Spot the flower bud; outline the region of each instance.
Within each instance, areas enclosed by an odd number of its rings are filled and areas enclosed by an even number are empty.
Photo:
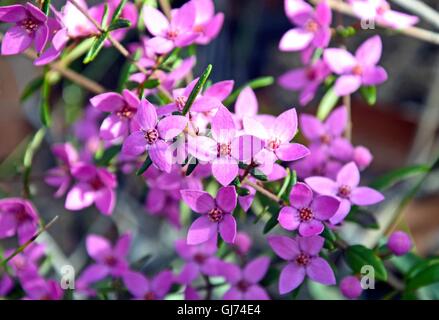
[[[402,231],[397,231],[393,233],[392,233],[389,238],[387,244],[388,247],[391,252],[398,256],[401,256],[409,252],[412,246],[412,242],[408,234]]]
[[[370,151],[366,148],[362,146],[357,146],[354,150],[353,159],[356,164],[360,170],[363,170],[367,168],[370,164],[373,159],[373,157]]]
[[[358,298],[361,294],[363,289],[362,289],[360,281],[357,277],[353,276],[348,276],[344,278],[343,278],[340,283],[340,289],[343,296],[349,299],[354,299]]]

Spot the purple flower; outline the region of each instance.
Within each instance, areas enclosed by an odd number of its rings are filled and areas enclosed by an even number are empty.
[[[58,282],[54,280],[46,280],[42,277],[38,277],[24,283],[23,288],[26,294],[25,299],[36,300],[61,300],[63,297],[63,291]]]
[[[368,167],[372,161],[373,160],[373,156],[370,151],[370,150],[363,146],[358,146],[354,148],[353,153],[353,160],[356,164],[360,171],[362,171]]]
[[[28,2],[24,5],[13,5],[0,7],[0,21],[8,23],[15,23],[15,25],[7,30],[2,41],[1,52],[2,55],[14,55],[25,51],[34,42],[36,51],[39,53],[43,50],[47,42],[49,35],[49,28],[47,24],[48,18],[39,8]]]
[[[231,114],[224,106],[220,106],[212,120],[211,127],[212,138],[204,136],[189,137],[188,146],[189,152],[198,159],[202,161],[212,161],[212,173],[216,180],[224,186],[230,184],[239,173],[238,161],[248,161],[263,148],[263,143],[257,138],[251,135],[243,135],[237,136],[236,127]]]
[[[72,182],[71,169],[74,164],[76,164],[79,159],[79,156],[75,148],[69,143],[65,143],[61,144],[54,144],[51,149],[55,157],[59,159],[60,165],[47,171],[45,181],[49,185],[58,188],[55,193],[55,197],[62,197],[66,192]]]
[[[356,276],[347,276],[342,279],[340,283],[340,290],[344,297],[348,298],[349,299],[354,299],[358,298],[361,294],[363,289],[362,289],[360,281]]]
[[[116,202],[116,198],[115,189],[117,185],[116,176],[105,168],[99,168],[93,165],[85,163],[78,163],[71,170],[73,176],[77,181],[67,194],[65,204],[66,209],[75,211],[83,209],[90,206],[94,203],[101,213],[105,215],[111,215]]]
[[[162,300],[170,290],[173,282],[173,275],[171,271],[165,270],[156,275],[152,280],[148,279],[142,274],[138,272],[131,271],[126,273],[123,277],[123,281],[128,290],[136,299],[149,300]]]
[[[290,238],[285,236],[269,236],[268,241],[270,246],[277,255],[288,262],[281,272],[279,280],[279,290],[280,294],[285,294],[297,288],[304,280],[306,276],[315,281],[325,285],[334,285],[336,281],[333,271],[327,261],[320,257],[318,255],[324,244],[324,238],[319,236]]]
[[[110,115],[104,119],[100,128],[100,137],[105,140],[113,140],[120,137],[125,137],[130,133],[131,121],[140,105],[140,101],[135,94],[128,90],[124,89],[121,94],[111,92],[100,94],[90,99],[90,102],[93,106],[101,111],[110,113]]]
[[[252,240],[248,234],[244,232],[238,232],[236,236],[235,241],[233,245],[234,250],[240,255],[246,255],[249,251],[252,244]]]
[[[387,73],[382,66],[376,66],[382,54],[382,44],[380,36],[376,35],[365,41],[357,50],[354,56],[349,52],[344,49],[334,48],[329,48],[324,51],[324,60],[331,70],[335,73],[340,76],[336,81],[334,88],[337,95],[342,96],[348,95],[356,91],[362,85],[368,86],[380,84],[387,80]]]
[[[387,244],[388,249],[394,254],[398,256],[400,256],[404,255],[410,251],[413,245],[411,240],[408,234],[402,231],[397,231],[392,233],[389,237]]]
[[[419,18],[416,16],[410,15],[400,12],[392,10],[388,1],[382,0],[349,0],[350,4],[355,14],[360,18],[365,20],[374,21],[381,25],[396,29],[403,29],[411,26],[419,22]]]
[[[3,238],[11,237],[17,234],[19,242],[21,245],[34,236],[38,229],[38,221],[39,217],[37,212],[30,201],[20,198],[5,198],[0,200],[0,239]]]
[[[207,192],[196,190],[182,190],[181,195],[184,202],[194,211],[202,215],[192,223],[189,229],[187,237],[187,244],[192,245],[203,243],[216,236],[217,232],[219,232],[224,241],[228,243],[234,243],[236,235],[236,221],[232,214],[237,204],[237,195],[234,185],[220,188],[215,199]]]
[[[242,270],[236,265],[229,263],[223,263],[223,273],[226,279],[231,285],[230,289],[224,294],[223,299],[226,300],[268,300],[270,299],[264,288],[258,284],[264,277],[268,270],[270,263],[270,259],[267,257],[259,257],[249,262]]]
[[[309,155],[309,149],[300,144],[289,142],[293,139],[297,132],[297,117],[296,110],[293,108],[284,112],[275,119],[274,121],[266,122],[262,119],[258,119],[244,118],[244,131],[249,134],[258,138],[265,142],[265,148],[255,156],[256,163],[260,164],[260,168],[264,173],[269,174],[273,171],[273,165],[276,160],[289,161],[297,160]]]
[[[300,91],[299,101],[301,105],[305,105],[309,103],[314,97],[316,92],[320,85],[330,73],[329,69],[323,60],[320,59],[308,66],[291,70],[280,76],[278,80],[279,84],[286,89],[296,91]]]
[[[169,52],[176,47],[184,47],[193,43],[200,36],[192,30],[195,22],[196,10],[193,2],[188,2],[180,8],[173,11],[171,22],[158,10],[150,6],[144,6],[143,11],[143,20],[148,30],[154,37],[149,41],[149,45],[154,48],[157,53],[162,54]]]
[[[3,274],[0,278],[0,297],[4,298],[5,297],[11,292],[14,287],[14,282],[12,278],[8,275],[7,274]]]
[[[128,155],[137,156],[147,151],[152,162],[162,171],[170,172],[172,165],[172,153],[168,152],[168,141],[174,138],[182,132],[186,126],[187,122],[187,118],[183,116],[175,116],[177,115],[168,116],[159,121],[158,120],[156,109],[152,104],[145,100],[142,100],[139,108],[134,118],[137,123],[138,129],[132,131],[131,135],[126,138],[123,144],[122,152]]]
[[[282,208],[279,214],[278,221],[283,228],[287,230],[299,230],[299,235],[306,237],[317,235],[323,232],[324,228],[323,222],[330,219],[337,211],[340,203],[336,198],[329,196],[316,196],[315,198],[312,191],[306,184],[298,182],[292,189],[290,195],[290,202],[291,206],[287,206]]]
[[[195,7],[195,21],[193,27],[193,31],[199,34],[198,38],[196,39],[195,43],[203,45],[207,44],[217,37],[221,30],[223,24],[224,18],[224,13],[219,13],[215,14],[215,9],[213,0],[191,0]]]
[[[82,273],[77,282],[79,290],[87,292],[87,288],[92,284],[101,280],[108,276],[117,277],[123,277],[129,270],[129,265],[126,259],[132,242],[132,238],[131,234],[127,233],[121,236],[113,247],[107,239],[97,235],[89,235],[86,239],[86,247],[88,254],[95,262],[95,263],[88,266]]]
[[[282,51],[299,51],[305,49],[311,45],[312,47],[323,48],[327,46],[331,37],[330,25],[332,20],[332,15],[329,5],[324,1],[320,2],[314,11],[312,6],[301,0],[285,0],[285,10],[288,17],[293,24],[297,25],[297,27],[289,30],[283,36],[279,44],[279,49]]]
[[[14,272],[15,276],[19,279],[22,284],[28,281],[39,277],[39,269],[38,262],[45,254],[45,246],[40,244],[32,243],[23,252],[18,254],[10,260],[8,264]],[[5,252],[5,256],[10,256],[15,250],[10,249]]]
[[[337,212],[329,221],[333,224],[338,224],[344,219],[351,209],[351,204],[362,206],[365,206],[375,204],[383,200],[384,196],[379,192],[369,187],[359,187],[360,177],[359,170],[353,161],[343,166],[337,175],[336,182],[326,177],[311,177],[304,180],[314,191],[324,195],[328,195],[336,197],[340,200],[340,206]]]
[[[189,285],[201,274],[209,276],[219,276],[223,264],[221,260],[215,256],[217,249],[217,237],[215,235],[206,242],[196,245],[188,245],[186,239],[176,240],[175,247],[178,254],[185,262],[180,274],[176,277],[176,281],[183,284]]]

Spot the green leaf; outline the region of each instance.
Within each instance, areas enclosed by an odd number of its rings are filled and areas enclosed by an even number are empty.
[[[386,174],[378,178],[371,183],[370,186],[371,187],[378,190],[383,190],[387,189],[391,187],[397,183],[408,178],[415,176],[422,173],[427,173],[431,167],[428,165],[422,164],[420,165],[414,165],[402,168],[397,169]]]
[[[260,169],[256,168],[252,168],[250,171],[250,175],[257,179],[261,181],[268,181],[268,178]]]
[[[339,98],[335,92],[334,87],[329,88],[323,97],[318,107],[317,113],[317,117],[321,120],[324,120],[329,114],[338,102]]]
[[[22,102],[26,100],[31,96],[38,90],[42,87],[44,81],[44,77],[42,76],[40,76],[30,81],[25,87],[20,97],[20,101]]]
[[[431,257],[433,258],[428,258],[424,260],[422,260],[416,263],[407,271],[406,278],[409,279],[416,277],[419,273],[428,268],[435,265],[439,265],[439,257]]]
[[[126,3],[127,3],[127,0],[122,0],[116,8],[113,14],[111,21],[111,23],[113,23],[118,20]]]
[[[363,86],[360,88],[360,92],[363,98],[367,104],[371,106],[374,105],[375,105],[377,98],[377,91],[376,86]]]
[[[272,230],[278,223],[278,218],[280,210],[276,210],[272,215],[271,217],[266,223],[263,229],[263,234],[266,234]]]
[[[140,176],[141,175],[152,165],[152,162],[149,156],[145,159],[145,160],[141,167],[140,167],[136,173],[136,175]]]
[[[190,157],[188,161],[189,163],[188,167],[186,171],[186,176],[188,176],[194,171],[197,166],[199,162],[197,161],[199,160],[194,157]]]
[[[121,150],[122,146],[120,145],[114,145],[104,150],[106,151],[104,151],[99,157],[95,159],[95,163],[100,166],[108,166],[111,161]]]
[[[107,33],[104,33],[99,36],[97,36],[93,42],[91,47],[87,53],[83,61],[84,64],[87,64],[94,60],[97,56],[101,50],[104,44],[107,37]]]
[[[282,185],[277,195],[277,196],[285,201],[288,201],[290,193],[292,188],[297,182],[297,177],[296,172],[295,170],[291,170],[287,167],[287,176],[286,176]]]
[[[50,8],[51,0],[44,0],[44,2],[43,2],[41,10],[43,11],[46,16],[48,16],[50,12]]]
[[[43,140],[46,133],[46,128],[43,127],[36,132],[32,139],[29,143],[24,154],[23,161],[23,165],[24,169],[23,174],[23,188],[25,197],[30,197],[30,187],[29,185],[32,166],[33,158],[36,152],[40,146]]]
[[[246,196],[250,195],[250,190],[249,190],[246,188],[237,187],[236,189],[236,193],[240,196]]]
[[[195,86],[191,92],[185,105],[182,112],[183,115],[186,115],[189,111],[196,98],[201,91],[204,86],[204,85],[209,77],[212,70],[212,66],[213,65],[209,64],[200,77]]]
[[[157,79],[150,79],[143,83],[143,88],[148,89],[153,89],[159,86],[160,85],[160,81]]]
[[[126,87],[129,76],[136,70],[136,66],[130,60],[126,60],[121,70],[121,74],[119,78],[118,85],[118,92],[122,91],[124,87]],[[135,51],[133,55],[133,59],[134,61],[138,61],[142,54],[142,51],[143,50],[139,49]],[[136,82],[136,86],[137,88],[137,84]]]
[[[416,271],[415,275],[407,280],[406,291],[413,291],[426,286],[439,282],[439,263],[436,259],[435,263],[426,266],[417,272]]]
[[[42,124],[46,127],[50,127],[51,123],[50,102],[50,93],[51,85],[47,75],[48,71],[46,69],[45,74],[43,80],[41,101],[40,106],[40,117]]]
[[[369,265],[374,268],[376,278],[383,281],[387,281],[387,272],[384,265],[382,261],[372,250],[361,245],[354,245],[347,248],[345,254],[346,261],[354,273],[361,273],[362,266]]]
[[[113,31],[118,29],[127,28],[131,26],[131,22],[129,20],[123,19],[117,19],[116,21],[112,22],[108,28],[108,31]]]
[[[106,30],[107,22],[108,22],[109,8],[108,3],[105,3],[104,6],[104,10],[101,22],[101,28],[105,30]]]
[[[238,89],[233,92],[223,103],[226,106],[228,106],[234,102],[237,98],[243,89],[247,87],[251,87],[252,89],[256,89],[266,87],[272,85],[274,82],[274,78],[270,76],[264,76],[266,77],[262,77],[254,79],[250,81]]]

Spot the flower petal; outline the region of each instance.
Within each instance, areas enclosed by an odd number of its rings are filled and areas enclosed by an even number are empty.
[[[140,131],[136,131],[129,135],[124,141],[122,148],[122,153],[131,156],[137,156],[145,152],[147,143],[144,134]]]
[[[282,270],[279,279],[279,290],[280,294],[285,294],[297,288],[304,280],[306,272],[305,273],[305,268],[298,265],[294,263],[288,263]]]
[[[181,190],[180,193],[184,202],[194,211],[201,214],[206,213],[213,209],[215,206],[215,202],[211,195],[205,191],[195,190]]]
[[[207,241],[212,238],[216,234],[217,230],[217,224],[210,221],[207,216],[201,216],[194,221],[190,227],[188,231],[187,238],[187,243],[190,245],[195,245],[203,243]]]
[[[113,112],[118,111],[124,107],[125,103],[125,102],[123,98],[120,94],[112,92],[107,92],[109,93],[105,93],[97,95],[90,99],[90,102],[93,106],[101,111],[106,112]]]
[[[251,285],[243,295],[243,300],[270,300],[270,298],[265,290],[265,289],[258,285]]]
[[[302,222],[299,227],[299,234],[303,237],[308,237],[317,235],[322,233],[324,229],[324,227],[323,223],[318,220],[314,219],[311,220],[306,222]]]
[[[144,295],[151,290],[149,281],[144,275],[139,272],[131,271],[127,271],[123,276],[123,282],[126,287],[130,293],[134,296],[139,298],[143,298]]]
[[[235,114],[241,119],[242,119],[246,116],[251,117],[256,115],[258,111],[258,102],[255,94],[251,87],[245,87],[241,92],[238,97],[235,104]]]
[[[269,236],[267,239],[270,246],[275,253],[281,258],[285,260],[291,260],[295,258],[300,252],[298,242],[294,239],[284,236]]]
[[[321,121],[315,117],[311,115],[305,114],[301,114],[300,119],[301,131],[305,137],[309,140],[313,141],[315,140],[319,140],[324,133],[325,133],[325,129]]]
[[[142,13],[143,20],[147,29],[151,34],[156,36],[164,34],[169,27],[168,19],[164,16],[162,12],[150,6],[144,6]]]
[[[270,264],[270,258],[268,257],[263,256],[255,259],[249,262],[245,267],[243,271],[243,275],[244,279],[251,283],[255,284],[262,280],[267,272]]]
[[[95,193],[95,204],[96,206],[102,214],[107,215],[111,215],[114,209],[116,202],[116,196],[114,190],[113,190],[109,188],[103,188]]]
[[[306,272],[310,279],[325,285],[335,285],[336,281],[334,273],[332,269],[327,261],[320,257],[315,257],[306,268]]]
[[[361,85],[362,78],[360,76],[354,75],[343,75],[337,79],[334,87],[335,93],[339,96],[345,96],[350,94],[356,91]]]
[[[309,207],[313,198],[313,193],[310,187],[304,183],[299,182],[294,185],[291,191],[290,196],[290,204],[294,207],[298,209]]]
[[[298,240],[299,246],[301,250],[311,255],[317,255],[323,247],[325,239],[323,237],[319,236],[312,236],[310,237],[300,237]]]
[[[294,28],[286,32],[282,37],[279,44],[279,49],[282,51],[299,51],[306,48],[311,42],[313,38],[313,33],[304,30],[300,28]]]
[[[332,71],[338,74],[342,74],[351,71],[352,68],[357,65],[357,61],[353,55],[344,49],[333,48],[325,49],[323,56],[324,60]]]
[[[235,135],[235,124],[232,116],[230,112],[226,107],[222,106],[218,110],[213,118],[211,123],[212,131],[212,135],[215,140],[220,143],[227,143],[231,142]]]
[[[283,207],[280,211],[278,218],[279,223],[284,229],[292,231],[292,230],[296,230],[299,226],[300,225],[300,221],[297,210],[291,207],[286,206],[288,207]]]
[[[236,160],[232,158],[218,158],[213,161],[212,166],[212,173],[215,178],[221,185],[225,186],[229,185],[238,174],[239,170],[238,164]]]
[[[20,53],[24,51],[31,45],[32,39],[26,31],[21,26],[15,26],[8,29],[4,35],[2,40],[1,53],[3,55],[14,55]]]
[[[86,183],[79,183],[74,185],[71,189],[67,194],[65,204],[65,208],[68,210],[75,210],[73,211],[81,210],[91,205],[94,201],[94,192],[92,188]]]
[[[322,220],[322,221],[327,220],[334,216],[338,209],[340,205],[340,201],[335,198],[331,196],[321,195],[323,196],[318,196],[313,200],[312,205],[311,207],[314,215],[317,219]]]
[[[325,195],[336,195],[338,191],[338,188],[337,183],[330,179],[325,177],[316,177],[318,176],[314,177],[306,178],[305,181],[312,189],[314,191],[320,194]]]
[[[297,115],[295,107],[284,112],[277,117],[275,121],[274,126],[272,129],[274,135],[283,143],[287,143],[291,141],[297,132]]]
[[[171,150],[167,143],[162,140],[157,140],[153,145],[148,148],[148,154],[154,164],[161,170],[167,172],[171,172],[173,162],[173,158]]]
[[[226,212],[231,213],[235,208],[237,204],[237,196],[235,186],[228,186],[226,187],[221,187],[218,192],[216,198],[216,202],[218,206],[219,207]]]
[[[176,116],[168,116],[164,118],[158,123],[157,127],[160,137],[165,140],[169,140],[172,139],[178,135],[183,131],[187,124],[187,118],[183,116],[179,116],[175,115]]]
[[[365,41],[360,45],[356,51],[355,56],[358,62],[363,66],[375,66],[381,58],[382,50],[382,43],[381,39],[379,35],[375,35]]]
[[[88,255],[94,259],[94,260],[99,262],[103,260],[107,255],[111,253],[111,245],[109,241],[105,238],[97,235],[92,234],[86,237],[86,247]]]
[[[225,243],[234,243],[236,237],[237,229],[236,221],[234,217],[230,214],[225,214],[222,221],[219,224],[219,232]]]
[[[327,127],[328,131],[334,136],[340,136],[344,131],[346,127],[347,123],[348,116],[347,115],[347,110],[345,106],[341,106],[332,111],[325,122],[325,127]]]
[[[134,118],[138,123],[142,129],[146,130],[155,128],[157,123],[157,115],[156,108],[150,102],[146,100],[142,100],[139,108]]]
[[[276,149],[275,153],[280,160],[285,161],[293,161],[298,160],[307,156],[311,153],[310,152],[308,148],[301,144],[295,143],[285,143],[281,145]]]
[[[337,175],[337,183],[340,185],[345,185],[354,188],[358,186],[360,179],[360,174],[358,169],[355,163],[353,162],[349,162],[349,163],[342,167],[342,168]]]
[[[358,187],[354,189],[353,189],[351,193],[350,198],[351,202],[356,205],[363,206],[368,205],[372,205],[380,202],[384,200],[384,196],[379,192],[371,188],[367,187]]]

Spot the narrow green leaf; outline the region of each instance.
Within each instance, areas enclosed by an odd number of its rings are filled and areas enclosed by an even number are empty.
[[[101,28],[105,30],[106,30],[107,24],[108,23],[109,9],[108,3],[105,3],[104,6],[104,10],[101,22]]]
[[[182,112],[183,115],[186,115],[189,111],[196,98],[201,91],[204,86],[204,85],[209,77],[212,70],[212,66],[210,63],[206,68],[203,73],[200,77],[195,86],[191,92],[185,105]]]
[[[335,92],[333,86],[332,88],[328,89],[326,93],[323,97],[318,107],[317,114],[317,116],[320,120],[324,120],[329,114],[336,105],[339,99],[339,97]]]
[[[194,171],[198,164],[198,159],[195,158],[191,156],[188,161],[189,161],[189,164],[186,172],[186,176],[189,176]]]
[[[297,177],[296,172],[295,170],[291,170],[287,167],[287,176],[286,176],[282,185],[277,195],[277,196],[285,201],[288,201],[291,190],[293,187],[297,182]]]
[[[123,9],[127,2],[127,0],[122,0],[116,8],[113,14],[111,21],[112,23],[119,19]]]
[[[42,124],[46,127],[50,127],[51,123],[50,102],[50,97],[51,85],[47,75],[48,71],[46,69],[45,74],[43,80],[42,93],[40,107],[40,117]]]
[[[51,0],[44,0],[42,6],[42,8],[41,8],[45,15],[48,16],[50,12],[50,8]]]
[[[387,281],[387,272],[385,267],[382,261],[372,250],[361,245],[354,245],[347,248],[345,255],[346,261],[352,270],[356,273],[361,273],[362,266],[371,265],[374,269],[376,278],[383,281]]]
[[[252,168],[250,171],[250,175],[257,179],[261,181],[268,181],[268,178],[260,169],[256,168]]]
[[[104,33],[99,36],[95,38],[92,45],[83,61],[84,64],[87,64],[94,60],[97,56],[101,50],[104,44],[107,37],[107,33]]]
[[[108,31],[113,31],[118,29],[127,28],[131,26],[131,22],[129,20],[123,19],[117,19],[116,21],[112,22],[108,28]]]
[[[120,145],[113,145],[105,150],[99,157],[95,158],[95,163],[100,166],[108,166],[109,164],[112,160],[121,150],[122,146]]]
[[[250,190],[249,190],[246,188],[237,187],[236,189],[236,193],[240,196],[246,196],[250,195]]]
[[[405,278],[410,279],[415,277],[424,270],[430,267],[435,265],[439,265],[439,257],[434,257],[430,258],[427,258],[420,261],[414,264],[408,271]]]
[[[270,76],[264,76],[266,77],[262,77],[254,79],[250,81],[244,85],[233,92],[223,103],[226,107],[232,104],[237,98],[243,89],[247,87],[251,87],[252,89],[256,89],[266,87],[272,85],[274,82],[274,78]]]
[[[145,160],[141,167],[140,167],[136,173],[136,175],[140,176],[141,175],[152,165],[152,162],[149,156],[145,159]]]
[[[42,127],[35,134],[32,139],[27,146],[24,154],[23,161],[23,165],[24,169],[23,174],[23,188],[25,197],[30,197],[30,187],[29,185],[32,166],[33,158],[36,152],[39,148],[43,140],[46,133],[46,128]]]
[[[426,286],[439,282],[439,263],[436,263],[429,265],[424,268],[418,272],[413,277],[408,279],[406,289],[408,291],[413,291]]]
[[[363,98],[367,104],[371,106],[374,105],[375,105],[377,98],[377,91],[376,86],[364,86],[360,88],[360,92]]]
[[[38,90],[42,87],[44,81],[44,77],[42,76],[40,76],[30,81],[25,87],[20,97],[20,101],[22,102],[26,100],[31,96]]]
[[[388,189],[397,183],[408,178],[410,178],[419,174],[428,172],[430,168],[429,165],[422,164],[420,165],[414,165],[402,168],[397,169],[386,174],[378,178],[371,183],[370,186],[375,189],[382,190]]]
[[[143,83],[143,88],[148,89],[152,89],[158,87],[160,85],[160,81],[157,79],[150,79]]]
[[[276,210],[272,215],[270,219],[268,220],[263,229],[263,234],[266,234],[272,230],[278,223],[278,218],[280,210]]]

